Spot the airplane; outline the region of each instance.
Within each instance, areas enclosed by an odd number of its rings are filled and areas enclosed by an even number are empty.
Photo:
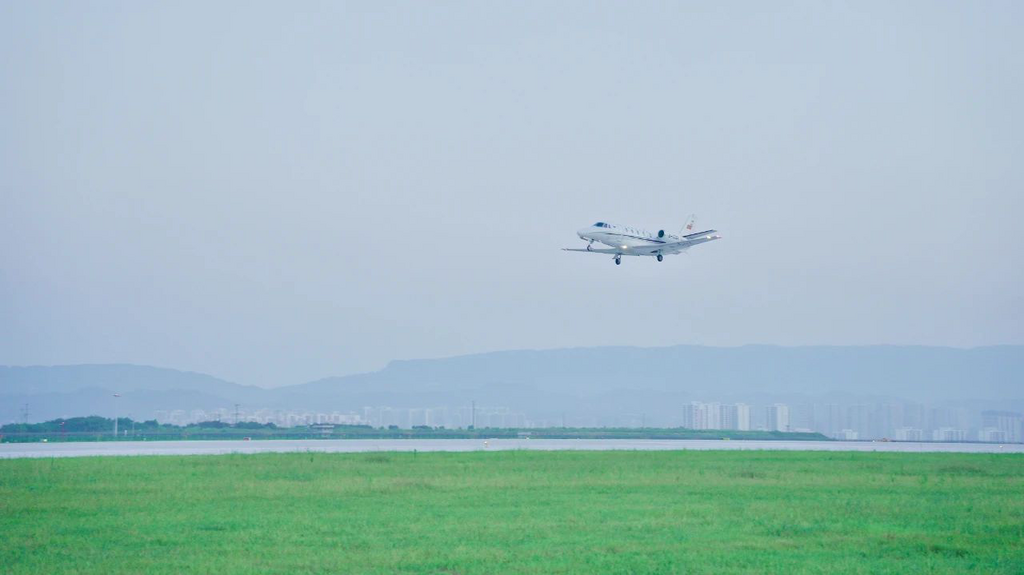
[[[692,232],[694,221],[692,216],[686,226],[677,234],[667,234],[663,229],[654,234],[641,229],[602,222],[598,222],[589,227],[578,230],[577,235],[588,243],[586,249],[563,248],[564,251],[584,252],[614,255],[615,265],[621,265],[621,256],[654,256],[659,262],[663,261],[663,256],[681,253],[696,245],[720,239],[716,230],[708,230],[696,233],[683,233]],[[595,242],[611,247],[609,248],[593,248]]]

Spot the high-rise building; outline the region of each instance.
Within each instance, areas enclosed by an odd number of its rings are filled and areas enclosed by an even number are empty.
[[[924,438],[924,433],[921,429],[906,427],[894,429],[894,439],[898,441],[922,441]]]
[[[722,405],[716,402],[708,403],[692,402],[683,409],[682,424],[684,428],[701,430],[716,429],[739,429],[739,415],[734,405]],[[749,412],[746,412],[746,424],[749,428]]]
[[[745,431],[751,429],[750,420],[750,405],[740,403],[735,404],[736,412],[736,430],[741,430]]]
[[[785,404],[777,403],[767,407],[766,414],[766,424],[769,431],[790,431],[789,407]]]
[[[966,432],[962,429],[947,427],[943,427],[932,431],[932,437],[933,441],[952,442],[961,442],[966,440]]]
[[[865,404],[847,405],[846,410],[845,427],[857,431],[859,436],[865,438],[871,437],[869,432],[872,428],[871,419],[872,410],[870,405]]]
[[[749,406],[745,404],[740,403],[738,404],[728,404],[720,406],[720,414],[721,429],[732,430],[750,430],[750,413]]]
[[[904,427],[902,405],[898,404],[881,404],[876,407],[876,412],[872,418],[873,428],[869,430],[872,437],[880,438],[883,437],[891,437],[894,433],[895,429]]]
[[[852,441],[858,440],[860,435],[858,431],[851,429],[843,429],[838,432],[837,437],[838,439]]]
[[[708,403],[710,404],[705,404],[707,423],[706,429],[723,429],[721,414],[721,405],[718,403]]]
[[[992,427],[986,427],[978,431],[978,440],[984,442],[1008,442],[1007,435],[1005,431]]]
[[[706,404],[699,402],[692,402],[684,408],[682,415],[682,427],[689,429],[708,429],[707,424],[707,413]]]
[[[789,427],[791,431],[799,429],[805,430],[811,430],[815,426],[814,419],[813,405],[809,404],[797,404],[791,406],[789,412]]]
[[[988,428],[997,430],[1003,432],[1004,439],[995,439],[991,441],[1003,441],[1015,443],[1021,442],[1024,435],[1022,428],[1024,424],[1024,418],[1020,413],[1005,411],[984,411],[981,413],[982,419],[982,428]]]
[[[928,420],[927,415],[927,411],[923,405],[915,403],[907,403],[903,405],[903,426],[912,428],[923,429],[927,428]]]
[[[819,404],[814,406],[814,423],[812,430],[817,431],[831,437],[837,437],[839,432],[844,426],[843,410],[841,406],[837,404]]]
[[[944,428],[966,429],[969,425],[967,411],[965,408],[938,407],[934,407],[929,410],[929,427],[933,430]]]

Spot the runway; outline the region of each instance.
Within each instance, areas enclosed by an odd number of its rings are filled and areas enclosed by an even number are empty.
[[[926,452],[977,453],[1024,453],[1024,444],[951,443],[907,442],[700,440],[565,439],[452,439],[280,440],[245,441],[238,440],[188,441],[128,441],[48,443],[0,443],[0,459],[64,457],[169,455],[200,455],[305,452],[338,453],[383,452],[453,452],[521,450],[556,451],[560,450],[579,451],[618,450],[653,451],[682,450],[759,450],[784,451],[887,452],[917,453]]]

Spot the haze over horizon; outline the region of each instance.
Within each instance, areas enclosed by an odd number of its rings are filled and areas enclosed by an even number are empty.
[[[348,372],[332,373],[300,381],[284,382],[274,385],[261,385],[251,382],[223,377],[218,374],[185,369],[169,365],[155,365],[126,362],[99,362],[72,364],[0,364],[0,368],[50,368],[130,366],[193,373],[203,376],[211,376],[220,380],[244,386],[252,386],[268,389],[276,389],[316,382],[322,380],[342,378],[377,373],[397,363],[455,360],[495,355],[540,352],[559,352],[583,350],[598,350],[602,349],[617,350],[631,349],[653,351],[666,350],[683,347],[708,348],[721,350],[743,348],[777,348],[793,350],[819,348],[851,349],[866,348],[891,348],[918,347],[928,349],[941,349],[946,348],[965,351],[1005,347],[1017,348],[1022,346],[1014,344],[1000,344],[992,346],[938,346],[885,344],[845,346],[824,345],[820,346],[782,346],[774,344],[760,344],[754,343],[729,346],[708,346],[697,344],[672,344],[645,346],[619,345],[595,346],[576,346],[557,348],[517,348],[483,351],[443,356],[396,358],[385,361],[380,367]]]
[[[1024,343],[1024,241],[1018,228],[1024,210],[1021,106],[1024,96],[1024,7],[1020,3],[668,4],[559,3],[554,5],[325,3],[295,6],[228,2],[202,6],[206,18],[195,19],[196,4],[9,3],[0,27],[0,365],[46,365],[132,363],[206,373],[239,383],[275,386],[379,369],[392,360],[443,357],[503,350],[603,346],[896,344],[965,347]],[[597,220],[676,232],[691,212],[725,238],[663,262],[629,257],[617,268],[608,257],[558,251],[581,245],[574,231]]]
[[[292,425],[299,419],[335,417],[334,423],[390,424],[368,413],[375,410],[396,418],[391,424],[416,425],[416,414],[434,413],[433,425],[458,426],[468,422],[447,417],[474,404],[504,414],[518,413],[519,425],[536,426],[554,416],[597,427],[637,426],[642,418],[659,425],[678,426],[692,401],[747,405],[756,411],[780,403],[793,406],[803,421],[794,428],[812,429],[834,437],[843,427],[885,434],[904,426],[932,430],[952,426],[977,436],[984,410],[1023,410],[1024,400],[1019,383],[1024,372],[1024,346],[996,346],[968,349],[910,346],[818,347],[743,346],[739,347],[676,346],[661,348],[615,347],[511,351],[446,358],[393,362],[380,371],[331,377],[290,386],[267,389],[224,381],[206,374],[124,364],[41,367],[0,367],[0,422],[26,421],[30,412],[37,421],[88,414],[108,414],[116,409],[139,418],[179,423],[229,417],[230,406],[243,407],[247,420]],[[863,419],[868,410],[881,418],[869,427]],[[836,417],[837,410],[851,411],[844,420]]]

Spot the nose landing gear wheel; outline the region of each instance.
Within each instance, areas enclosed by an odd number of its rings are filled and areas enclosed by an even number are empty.
[[[657,261],[661,262],[662,260],[663,262],[663,255],[659,254],[657,256]]]
[[[616,256],[614,259],[616,265],[620,265],[621,263],[621,256]]]

